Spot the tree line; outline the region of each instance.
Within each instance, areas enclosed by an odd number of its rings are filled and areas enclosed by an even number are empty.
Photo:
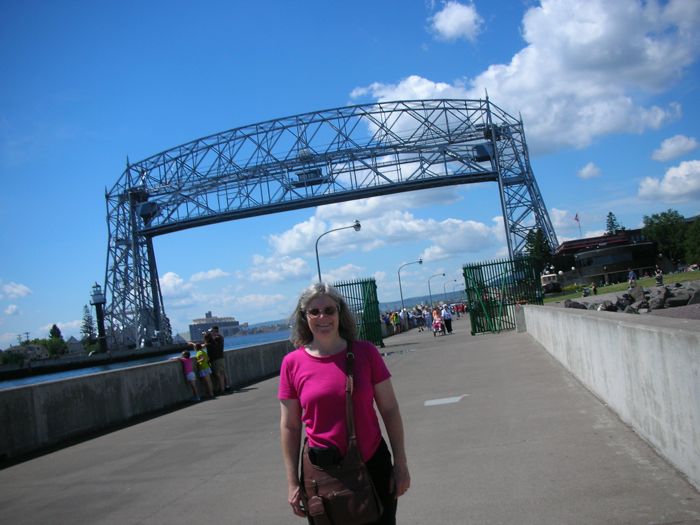
[[[20,347],[39,346],[45,348],[50,357],[59,357],[67,353],[68,347],[60,329],[57,324],[53,324],[48,334],[48,338],[41,338],[27,339],[18,342]],[[89,307],[85,304],[83,310],[83,317],[81,327],[81,337],[80,341],[85,351],[90,352],[98,349],[99,347],[95,322]],[[0,355],[0,364],[21,364],[26,360],[26,356],[22,353],[18,352],[2,352]]]

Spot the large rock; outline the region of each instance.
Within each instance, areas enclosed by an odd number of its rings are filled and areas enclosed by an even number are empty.
[[[587,309],[587,305],[574,301],[570,299],[566,299],[563,305],[567,308],[583,309]]]
[[[648,307],[650,311],[655,310],[663,309],[664,307],[665,301],[663,298],[656,296],[658,297],[651,297],[648,302]]]
[[[616,304],[615,304],[610,301],[605,301],[598,307],[598,311],[610,311],[614,312],[618,311]]]
[[[645,299],[644,290],[641,286],[637,285],[634,285],[636,286],[630,288],[629,291],[629,295],[634,299],[631,302],[639,301]]]
[[[665,306],[668,308],[674,307],[683,306],[687,305],[691,297],[690,293],[687,291],[681,288],[673,290],[671,297],[666,298],[665,302]]]
[[[641,300],[643,301],[638,301],[630,305],[638,311],[642,309],[648,310],[649,308],[649,304],[647,300]]]
[[[689,305],[694,304],[700,304],[700,291],[693,291],[693,292],[687,304]]]
[[[654,287],[649,290],[649,300],[658,298],[659,299],[664,300],[671,295],[670,290],[664,286]]]

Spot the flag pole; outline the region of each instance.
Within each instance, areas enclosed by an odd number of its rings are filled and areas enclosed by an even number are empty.
[[[582,238],[582,232],[581,228],[580,219],[578,212],[577,212],[574,218],[574,220],[578,223],[579,233],[579,238]]]

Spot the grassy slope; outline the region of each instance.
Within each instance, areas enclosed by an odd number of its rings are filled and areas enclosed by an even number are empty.
[[[680,283],[689,281],[700,280],[700,272],[683,272],[674,274],[664,275],[664,284],[669,284]],[[574,299],[582,296],[581,288],[583,288],[583,284],[576,292],[547,295],[544,300],[545,304],[553,302],[560,301],[567,299]],[[608,286],[603,286],[598,288],[598,294],[621,292],[625,292],[629,289],[626,281],[625,283],[612,284]],[[647,288],[655,286],[655,279],[651,277],[649,278],[641,278],[638,282],[641,286]]]

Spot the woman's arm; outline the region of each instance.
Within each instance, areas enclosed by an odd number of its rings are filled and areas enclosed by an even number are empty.
[[[376,403],[387,431],[391,446],[394,464],[395,493],[396,497],[400,497],[407,491],[410,486],[410,475],[407,464],[404,441],[404,429],[397,399],[390,379],[387,379],[375,385],[374,390]]]
[[[280,423],[281,445],[288,486],[288,501],[296,515],[304,518],[305,514],[301,507],[301,501],[300,488],[298,476],[299,468],[299,462],[301,443],[301,406],[299,400],[281,400],[281,414]]]

